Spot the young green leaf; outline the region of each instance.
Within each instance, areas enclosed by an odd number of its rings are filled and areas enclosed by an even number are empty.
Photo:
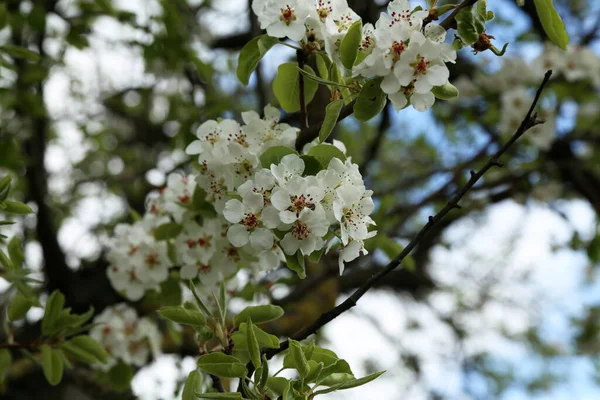
[[[273,91],[282,108],[289,113],[293,113],[300,110],[300,92],[298,64],[294,62],[290,62],[279,65],[277,75],[273,82]],[[304,93],[306,105],[311,102],[318,88],[318,84],[310,80],[304,79]],[[308,66],[305,66],[305,70],[315,76],[314,70]]]
[[[122,362],[120,362],[110,369],[108,373],[108,377],[112,387],[118,391],[125,391],[129,389],[134,375],[133,367]]]
[[[485,19],[480,14],[478,10],[475,6],[469,6],[461,9],[456,16],[455,19],[457,23],[457,30],[460,37],[466,45],[471,45],[478,41],[480,34],[485,33]]]
[[[319,140],[322,144],[329,136],[337,124],[337,121],[344,104],[344,100],[338,99],[328,104],[326,108],[326,114],[323,121],[319,134]]]
[[[307,360],[300,344],[300,343],[294,340],[290,339],[290,345],[289,350],[292,358],[295,364],[295,367],[301,377],[304,378],[309,374],[310,368]]]
[[[253,324],[253,328],[254,334],[257,340],[260,347],[265,348],[279,348],[279,339],[275,336],[267,333]],[[239,331],[234,333],[232,336],[235,346],[241,349],[247,349],[248,347],[246,336],[246,331],[247,327],[246,323],[241,323],[239,327]]]
[[[358,52],[362,39],[362,21],[359,19],[351,25],[341,43],[340,48],[340,59],[344,67],[350,70],[353,68]]]
[[[49,335],[53,333],[56,325],[58,321],[64,306],[65,299],[63,294],[59,291],[55,289],[50,296],[47,301],[44,315],[42,321],[42,333],[45,335]]]
[[[12,45],[4,45],[0,47],[0,53],[4,53],[13,58],[17,59],[21,59],[29,61],[38,62],[40,59],[40,55],[24,47]]]
[[[3,202],[8,197],[11,187],[11,183],[12,177],[11,175],[7,175],[0,179],[0,202]]]
[[[199,393],[195,396],[198,398],[203,399],[208,399],[219,400],[223,399],[242,400],[242,396],[240,393],[236,392],[231,392],[227,393],[202,393],[204,394]]]
[[[194,400],[198,398],[196,395],[198,392],[198,394],[202,391],[203,383],[203,374],[196,369],[189,373],[184,385],[182,396],[182,400]]]
[[[276,165],[280,163],[282,158],[289,154],[294,154],[299,155],[296,151],[288,147],[284,146],[274,146],[267,149],[260,157],[260,161],[263,168],[270,168],[271,165],[274,164]]]
[[[249,353],[251,361],[255,368],[259,368],[261,364],[261,358],[259,344],[256,337],[254,330],[254,326],[250,317],[249,316],[247,320],[246,333],[246,340]]]
[[[550,40],[563,50],[566,50],[569,40],[568,34],[565,29],[565,26],[560,16],[553,5],[552,0],[533,0],[539,17],[543,27]]]
[[[459,92],[457,88],[449,82],[448,82],[441,86],[437,86],[432,88],[432,92],[436,98],[443,100],[449,100],[455,98],[459,96]]]
[[[26,204],[19,202],[6,200],[3,203],[5,207],[5,212],[21,215],[31,214],[35,212]]]
[[[314,146],[309,150],[308,155],[315,157],[321,164],[323,168],[327,168],[330,162],[333,158],[337,158],[342,161],[346,161],[346,157],[342,151],[333,145],[324,143]]]
[[[62,379],[64,367],[64,362],[62,352],[59,350],[53,349],[47,345],[42,345],[41,349],[42,357],[42,366],[44,374],[46,378],[50,385],[55,386],[59,384]]]
[[[238,78],[243,85],[248,85],[251,75],[257,67],[260,61],[271,48],[279,42],[278,39],[267,35],[264,35],[254,38],[244,46],[240,52],[236,73]]]
[[[370,382],[376,379],[387,371],[379,371],[381,372],[374,373],[365,377],[357,379],[350,379],[340,383],[340,384],[330,387],[330,388],[314,392],[313,396],[317,396],[317,395],[330,393],[339,390],[343,390],[361,386]]]
[[[2,266],[9,270],[11,270],[15,268],[15,267],[9,257],[0,249],[0,266]]]
[[[205,316],[199,311],[193,310],[179,306],[170,306],[168,307],[164,307],[157,311],[160,316],[167,319],[180,324],[193,326],[194,327],[201,327],[206,325],[207,321]]]
[[[354,116],[360,121],[365,122],[373,118],[381,112],[385,106],[387,101],[386,94],[381,90],[380,85],[382,81],[382,78],[375,78],[365,83],[359,94],[354,107]]]
[[[303,176],[313,176],[317,175],[318,172],[324,169],[325,169],[321,164],[315,157],[307,155],[303,155],[299,157],[304,161],[305,166],[303,174]]]
[[[13,265],[18,268],[22,266],[25,260],[25,257],[21,247],[21,240],[16,236],[12,238],[7,247],[8,253]]]
[[[69,342],[65,342],[58,344],[59,348],[77,360],[83,363],[92,365],[97,363],[99,361],[96,357],[80,348]]]
[[[28,298],[18,291],[13,298],[8,308],[7,312],[9,320],[14,321],[18,320],[24,317],[29,310],[33,304]]]
[[[304,257],[299,249],[296,254],[292,255],[285,254],[286,264],[288,268],[297,273],[299,278],[304,279],[306,276]]]
[[[261,305],[257,306],[251,306],[247,307],[234,317],[234,325],[239,326],[249,318],[251,318],[254,323],[259,324],[269,322],[277,319],[284,315],[284,311],[281,307],[272,305]]]
[[[258,389],[262,392],[268,380],[269,376],[269,372],[268,361],[265,354],[263,354],[262,357],[262,362],[259,373],[257,372],[259,379],[257,385]]]
[[[101,363],[106,363],[109,356],[105,349],[101,344],[91,337],[85,335],[81,335],[70,339],[70,343],[84,351],[90,354],[94,357]]]
[[[178,236],[183,230],[183,226],[179,224],[175,223],[166,223],[157,227],[154,232],[154,238],[159,241],[172,239]]]
[[[246,368],[237,358],[218,352],[207,354],[200,357],[197,362],[197,367],[210,374],[221,377],[230,377],[228,378],[243,377],[246,373]]]

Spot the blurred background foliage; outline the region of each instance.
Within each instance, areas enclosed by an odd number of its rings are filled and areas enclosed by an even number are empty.
[[[274,99],[270,87],[277,64],[293,55],[286,48],[269,53],[247,88],[238,83],[234,74],[238,51],[248,40],[261,33],[244,0],[4,0],[0,2],[0,175],[11,173],[18,177],[16,195],[35,209],[36,214],[3,231],[19,235],[27,241],[27,260],[45,281],[44,292],[61,289],[74,311],[84,311],[92,304],[98,312],[122,299],[113,291],[105,275],[102,243],[117,223],[130,220],[132,212],[143,213],[147,194],[160,189],[169,172],[195,167],[182,150],[194,137],[195,128],[208,119],[239,118],[241,110],[260,110]],[[355,315],[386,335],[378,308],[403,315],[404,328],[387,333],[391,353],[397,354],[386,388],[385,399],[524,398],[549,395],[568,378],[563,369],[583,360],[590,377],[600,379],[597,358],[600,329],[597,276],[600,259],[600,235],[596,222],[600,207],[600,97],[598,82],[570,82],[559,76],[551,84],[552,94],[545,100],[556,113],[556,129],[550,146],[544,151],[525,139],[512,150],[505,167],[488,174],[463,205],[420,243],[406,269],[392,273],[376,290],[382,292],[368,302],[373,314],[363,309]],[[338,126],[333,136],[343,141],[375,194],[379,237],[372,241],[370,254],[351,264],[340,278],[335,256],[310,265],[307,279],[301,282],[282,269],[241,287],[237,294],[248,301],[264,295],[286,308],[286,318],[267,327],[274,333],[288,336],[311,322],[385,264],[468,177],[502,139],[498,126],[501,116],[499,90],[487,90],[483,84],[472,101],[438,102],[430,112],[421,115],[409,109],[397,114],[388,106],[381,116],[365,125],[351,119]],[[545,269],[522,268],[522,253],[538,254],[534,247],[548,244],[531,233],[522,233],[529,214],[536,213],[539,222],[559,231],[549,250],[556,254],[566,251],[585,265],[584,278],[567,293],[578,308],[561,329],[562,343],[546,332],[544,301],[558,295],[535,280]],[[499,43],[510,42],[508,57],[532,60],[543,51],[543,31],[529,0],[519,9],[513,0],[489,2],[497,17],[489,27]],[[37,369],[21,369],[9,373],[2,399],[75,399],[116,398],[80,371],[71,372],[62,386],[50,389]],[[574,45],[587,46],[599,55],[600,7],[594,0],[556,1]],[[489,82],[504,60],[487,53],[473,55],[464,50],[451,71],[451,83],[466,78]],[[347,1],[365,22],[374,22],[388,2],[351,0]],[[165,350],[174,354],[177,361],[196,350],[165,333]],[[329,96],[324,89],[309,106],[310,122],[321,120]],[[524,350],[529,365],[503,360],[502,353],[515,346]],[[39,315],[31,315],[16,334],[36,338]],[[381,353],[374,352],[363,361],[368,372],[379,368]],[[135,305],[143,315],[155,311],[152,298]],[[138,388],[135,393],[142,398],[166,398]],[[573,258],[565,257],[561,268],[569,271]],[[441,369],[456,383],[445,385]],[[336,343],[336,335],[326,335],[321,339]],[[583,103],[592,109],[581,119]],[[286,121],[296,123],[297,115],[288,115]],[[367,349],[374,344],[369,341],[358,344]],[[592,292],[585,300],[579,294]]]

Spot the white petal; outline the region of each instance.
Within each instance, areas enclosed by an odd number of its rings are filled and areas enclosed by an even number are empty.
[[[262,219],[263,225],[269,229],[274,229],[278,227],[281,223],[279,216],[279,212],[274,206],[268,206],[263,209],[262,215]]]
[[[259,228],[254,230],[250,235],[250,243],[254,248],[262,250],[266,250],[272,248],[273,244],[273,234],[269,229]]]
[[[229,222],[233,223],[237,223],[241,221],[245,213],[245,209],[244,205],[240,201],[236,199],[232,199],[227,202],[223,211],[223,215]]]
[[[185,151],[187,154],[192,155],[199,154],[203,152],[203,150],[202,141],[199,140],[195,140],[188,145]]]
[[[247,244],[249,240],[249,233],[245,226],[237,224],[230,227],[227,233],[227,237],[229,241],[233,246],[237,247],[241,247]]]

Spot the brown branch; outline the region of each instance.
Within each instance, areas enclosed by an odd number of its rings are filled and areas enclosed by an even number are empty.
[[[368,172],[368,167],[370,166],[371,162],[375,160],[387,131],[390,126],[391,119],[390,114],[389,105],[389,101],[384,108],[382,114],[382,118],[380,123],[375,137],[371,142],[366,150],[364,159],[362,163],[359,167],[359,170],[362,172],[363,176],[366,176]]]
[[[218,392],[222,393],[226,392],[221,379],[217,376],[211,374],[210,376],[212,380],[212,387]]]
[[[39,344],[31,343],[0,343],[0,349],[9,349],[16,350],[20,349],[31,350],[36,348],[39,347]]]
[[[322,327],[353,307],[364,294],[393,271],[400,266],[405,257],[416,247],[420,240],[452,210],[460,207],[459,202],[489,169],[495,166],[502,166],[499,160],[516,141],[529,129],[543,122],[538,120],[534,110],[538,103],[544,88],[552,75],[552,71],[548,71],[524,120],[511,139],[500,148],[478,172],[471,171],[471,178],[450,200],[440,212],[434,216],[430,216],[427,223],[395,259],[390,262],[383,270],[370,278],[345,301],[331,310],[323,314],[311,325],[293,336],[293,340],[302,340],[316,332]],[[265,355],[269,359],[283,351],[289,347],[289,341],[283,341],[279,348],[266,351]],[[253,372],[252,364],[248,365],[249,375]]]

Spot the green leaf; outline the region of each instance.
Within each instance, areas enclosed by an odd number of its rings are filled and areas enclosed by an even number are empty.
[[[182,400],[194,400],[198,398],[196,394],[202,392],[203,382],[203,374],[196,369],[189,373],[184,385],[182,396]]]
[[[298,64],[293,62],[290,62],[279,65],[277,75],[273,82],[273,91],[282,108],[289,113],[293,113],[300,110],[299,81],[300,74],[297,68]],[[305,101],[307,105],[311,102],[318,88],[318,84],[310,80],[304,79],[304,86]],[[308,66],[305,66],[304,70],[315,76],[314,70]]]
[[[301,73],[304,77],[313,81],[316,83],[328,86],[337,86],[345,88],[348,86],[345,84],[340,82],[336,82],[321,78],[316,75],[309,72],[305,70],[302,70],[298,67],[297,69],[299,73]]]
[[[235,392],[232,392],[228,393],[207,393],[201,394],[199,392],[196,396],[201,399],[212,399],[216,400],[223,399],[227,399],[242,400],[242,396],[241,393]]]
[[[273,392],[278,396],[282,396],[285,392],[289,390],[290,386],[290,382],[288,379],[281,377],[268,377],[266,387]]]
[[[569,40],[563,21],[553,5],[552,0],[534,0],[535,6],[539,17],[543,27],[550,40],[563,50],[566,50]]]
[[[8,175],[0,179],[0,202],[3,202],[7,198],[10,191],[11,186],[9,185],[11,184],[12,176]]]
[[[22,215],[31,214],[35,212],[26,204],[20,202],[12,201],[4,201],[3,203],[5,207],[5,211],[9,213]]]
[[[180,324],[193,326],[198,328],[206,325],[207,321],[205,316],[199,311],[192,310],[179,306],[171,306],[167,307],[164,307],[157,311],[160,316],[167,319]]]
[[[70,343],[84,351],[90,354],[100,362],[102,363],[106,363],[108,359],[108,354],[105,349],[103,345],[102,345],[94,339],[89,336],[84,335],[80,335],[70,339]]]
[[[447,4],[436,8],[437,12],[437,16],[439,17],[456,8],[456,4]]]
[[[279,348],[279,339],[275,336],[268,333],[259,328],[253,324],[253,328],[254,334],[260,347],[265,348]],[[246,331],[247,327],[246,323],[241,323],[239,327],[239,331],[234,333],[232,336],[235,346],[241,349],[248,349],[248,346],[246,336]]]
[[[15,267],[9,257],[0,249],[0,265],[10,270],[14,269]]]
[[[175,223],[165,223],[156,228],[154,232],[154,238],[159,241],[172,239],[178,236],[183,230],[183,226],[179,224]]]
[[[125,391],[129,389],[134,375],[133,367],[122,362],[120,362],[110,369],[108,373],[108,377],[112,387],[118,391]]]
[[[471,45],[479,40],[479,35],[485,32],[485,19],[474,6],[469,6],[461,9],[456,16],[455,19],[457,23],[457,31],[463,42],[467,45]]]
[[[225,281],[222,281],[220,287],[219,298],[219,302],[221,306],[222,310],[222,321],[225,321],[227,317],[227,311],[228,303],[227,294],[225,286]]]
[[[330,388],[314,392],[314,396],[322,394],[330,393],[339,390],[343,390],[357,387],[368,383],[376,379],[387,371],[381,371],[376,373],[375,373],[362,378],[356,379],[350,379],[343,382],[335,386],[330,387]]]
[[[340,59],[344,67],[350,70],[353,68],[359,49],[362,39],[362,21],[359,19],[351,25],[341,43],[340,48]]]
[[[381,89],[380,85],[383,78],[379,77],[366,82],[360,92],[354,106],[354,117],[360,121],[365,122],[373,118],[383,110],[387,102],[387,98],[385,94]]]
[[[42,333],[45,335],[51,335],[54,331],[62,310],[65,302],[65,298],[63,294],[59,291],[55,289],[50,296],[47,301],[44,315],[42,321]]]
[[[437,86],[432,88],[432,92],[436,98],[443,100],[449,100],[455,98],[459,96],[459,92],[457,88],[449,82],[441,86]]]
[[[338,99],[328,104],[326,108],[326,114],[323,121],[319,134],[319,139],[321,143],[325,141],[329,136],[337,124],[339,116],[344,104],[344,100]]]
[[[69,342],[64,342],[59,345],[60,349],[73,357],[77,360],[83,363],[92,365],[97,363],[99,361],[96,357],[80,348]]]
[[[59,384],[62,379],[64,367],[64,362],[62,352],[59,350],[53,349],[47,345],[42,345],[41,349],[42,357],[42,366],[44,374],[46,378],[50,385],[55,386]]]
[[[317,362],[313,360],[309,360],[308,362],[309,366],[309,372],[307,376],[305,378],[305,382],[314,382],[318,380],[321,376],[322,372],[324,368],[324,364],[320,362],[318,364]]]
[[[342,151],[336,147],[330,144],[323,143],[318,145],[314,146],[309,150],[308,155],[315,157],[321,164],[324,168],[328,168],[331,159],[336,158],[340,159],[342,162],[346,161],[346,157]]]
[[[0,349],[0,385],[3,385],[4,383],[5,376],[9,366],[11,365],[12,361],[12,356],[10,350],[6,349]]]
[[[238,78],[243,85],[248,85],[251,75],[257,67],[260,61],[271,48],[279,42],[278,39],[267,35],[263,35],[254,38],[243,47],[239,56],[237,69],[236,73]]]
[[[299,155],[296,151],[288,147],[284,146],[274,146],[267,149],[260,157],[261,167],[269,169],[272,164],[276,165],[280,163],[283,157],[290,154],[294,154]]]
[[[251,361],[255,368],[259,368],[261,364],[261,358],[259,345],[253,328],[254,326],[250,317],[247,319],[246,336],[246,340],[249,353]]]
[[[19,238],[15,236],[11,240],[8,245],[7,248],[9,255],[14,267],[21,267],[25,261],[25,257],[22,250],[21,246],[21,242]]]
[[[4,53],[13,58],[18,59],[22,59],[24,60],[38,62],[41,58],[39,54],[32,51],[26,48],[18,46],[10,45],[4,45],[0,47],[0,53]]]
[[[297,274],[300,279],[304,279],[306,276],[304,257],[299,249],[296,254],[292,255],[285,254],[286,262],[287,267],[291,270],[297,273]]]
[[[207,354],[200,357],[197,362],[198,368],[199,368],[208,373],[219,377],[240,378],[244,376],[247,372],[246,368],[237,358],[218,352]]]
[[[299,342],[295,341],[296,340],[289,339],[290,344],[289,349],[290,354],[294,362],[296,370],[299,372],[300,377],[304,378],[309,374],[310,368],[307,360],[301,346]]]
[[[329,73],[330,67],[332,63],[330,59],[325,54],[317,53],[316,56],[316,63],[319,74],[323,79],[328,80],[329,78]]]
[[[17,292],[13,298],[8,308],[7,312],[9,320],[14,321],[18,320],[24,317],[32,306],[32,302],[25,296],[21,293]]]
[[[320,162],[314,157],[312,156],[307,155],[303,155],[299,157],[304,161],[305,166],[303,174],[303,176],[313,176],[317,175],[318,172],[324,169]]]
[[[268,380],[269,376],[269,372],[268,361],[265,354],[263,354],[262,357],[262,363],[260,368],[258,372],[257,370],[257,375],[259,378],[257,385],[257,387],[262,393],[264,390],[264,388]]]
[[[250,317],[255,324],[260,324],[272,321],[278,319],[284,315],[284,311],[281,307],[272,305],[261,305],[257,306],[251,306],[247,307],[234,317],[234,326],[239,326],[244,322]]]

